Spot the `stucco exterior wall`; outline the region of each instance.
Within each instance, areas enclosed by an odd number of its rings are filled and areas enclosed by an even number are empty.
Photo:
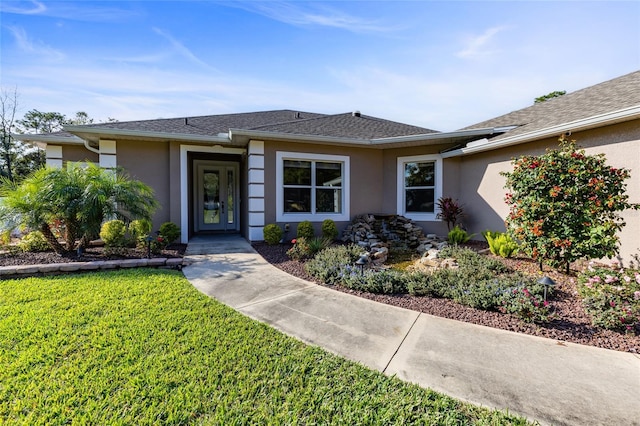
[[[276,223],[276,152],[280,151],[291,152],[348,156],[350,160],[350,217],[365,213],[382,212],[384,196],[383,192],[383,154],[381,150],[361,148],[351,148],[284,142],[265,141],[265,224]],[[295,235],[297,222],[290,222],[290,235]],[[340,232],[350,221],[335,222]],[[316,234],[320,233],[320,223],[314,223]]]
[[[62,153],[64,162],[91,162],[98,163],[99,159],[99,155],[95,153],[88,150],[83,146],[79,145],[62,145]]]
[[[547,147],[552,148],[558,147],[558,138],[548,138],[541,141],[519,145],[469,156],[459,157],[459,194],[468,215],[465,221],[469,231],[477,234],[486,229],[504,231],[504,220],[508,213],[508,207],[504,201],[505,189],[505,178],[498,173],[512,170],[511,159],[524,155],[539,155],[544,153]],[[587,131],[573,133],[570,137],[589,154],[605,153],[607,164],[617,168],[625,167],[631,170],[631,178],[627,182],[627,191],[630,202],[640,203],[640,120]],[[624,261],[629,261],[631,255],[640,253],[640,211],[632,210],[623,213],[626,225],[620,234],[621,247],[620,254]]]
[[[158,229],[161,224],[171,220],[171,209],[172,201],[179,200],[179,191],[171,192],[171,179],[179,180],[179,173],[170,173],[170,145],[166,142],[154,142],[117,140],[117,165],[126,169],[130,176],[134,179],[140,180],[154,189],[155,196],[160,205],[153,219],[153,230]],[[172,222],[179,224],[179,220]]]

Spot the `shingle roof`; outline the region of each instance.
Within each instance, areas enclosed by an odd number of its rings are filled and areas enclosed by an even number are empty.
[[[491,139],[493,141],[546,128],[587,118],[640,105],[640,70],[632,73],[552,99],[485,121],[466,127],[460,130],[489,127],[519,126],[518,127]]]
[[[424,128],[362,115],[358,116],[351,113],[332,115],[286,110],[189,117],[94,124],[81,127],[104,129],[106,133],[111,129],[139,132],[147,132],[200,135],[205,136],[214,136],[220,133],[226,133],[231,129],[255,130],[293,134],[366,139],[432,133],[436,131]]]

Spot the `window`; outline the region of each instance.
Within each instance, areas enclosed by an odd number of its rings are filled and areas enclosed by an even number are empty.
[[[285,152],[277,152],[276,180],[277,188],[277,221],[293,221],[310,220],[319,221],[328,218],[336,220],[349,220],[348,203],[348,195],[349,157]]]
[[[436,200],[441,197],[442,179],[442,169],[440,156],[435,155],[423,155],[425,156],[399,157],[397,165],[398,175],[398,190],[397,213],[415,220],[436,220]]]

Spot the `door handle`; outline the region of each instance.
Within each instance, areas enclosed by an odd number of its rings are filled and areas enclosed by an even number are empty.
[[[224,212],[224,201],[221,201],[220,203],[220,207],[223,214]]]

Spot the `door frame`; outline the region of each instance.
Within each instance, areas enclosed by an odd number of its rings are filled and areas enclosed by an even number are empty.
[[[242,148],[236,148],[224,147],[220,145],[209,146],[181,144],[179,149],[180,179],[180,225],[182,230],[181,235],[181,243],[186,244],[189,239],[192,220],[192,216],[191,212],[192,208],[190,201],[193,195],[191,190],[193,182],[192,176],[189,172],[192,165],[189,159],[190,153],[198,153],[215,155],[218,154],[226,154],[246,157],[246,149]],[[238,231],[242,228],[239,222],[242,218],[241,210],[243,207],[242,199],[238,198],[238,213],[240,214],[238,224]],[[233,161],[236,163],[240,165],[240,161]],[[242,177],[238,176],[241,183]],[[238,186],[238,190],[242,189]]]

